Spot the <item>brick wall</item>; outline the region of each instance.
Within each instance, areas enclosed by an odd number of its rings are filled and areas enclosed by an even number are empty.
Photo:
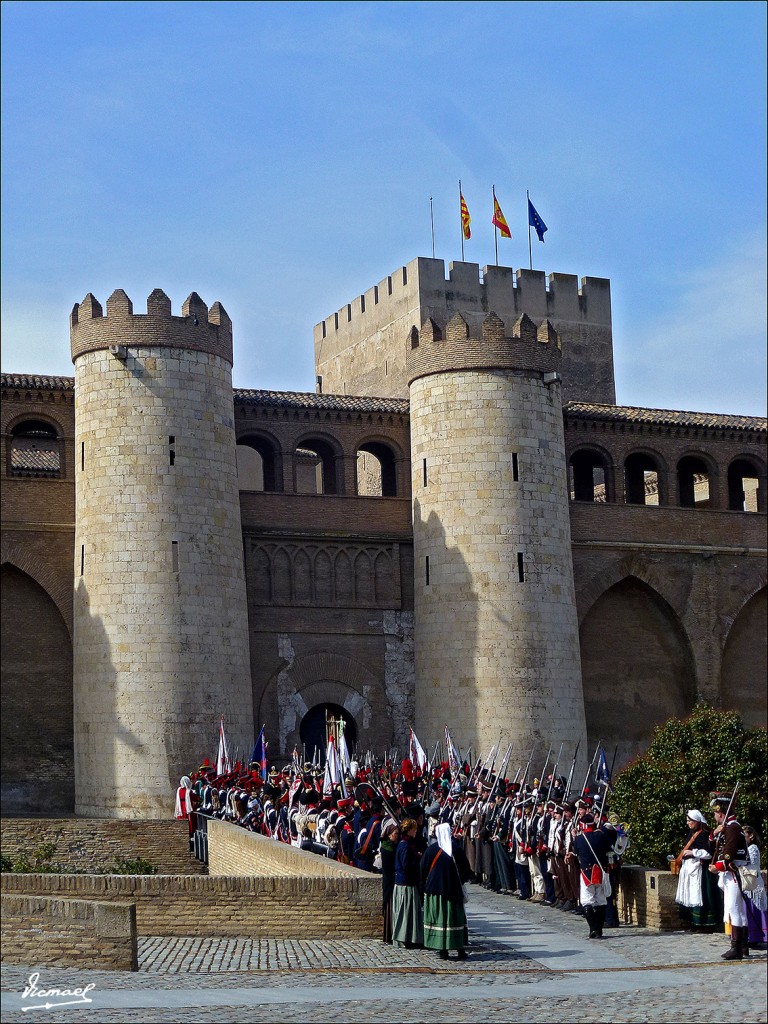
[[[226,822],[210,820],[208,824],[209,876],[242,876],[344,878],[355,878],[359,880],[370,880],[372,876],[360,870],[251,832]]]
[[[238,936],[282,938],[354,938],[379,936],[381,927],[381,879],[374,876],[347,878],[160,876],[27,875],[2,874],[2,893],[135,904],[137,928],[141,935],[170,936]]]
[[[2,899],[1,958],[3,962],[51,967],[79,967],[134,971],[138,970],[136,915],[135,905],[127,903],[103,903],[80,900],[56,899],[40,895],[28,896],[3,894]]]
[[[43,843],[52,843],[56,846],[52,860],[67,869],[80,870],[107,869],[119,858],[131,860],[142,858],[154,865],[161,874],[203,874],[205,867],[189,853],[187,821],[127,820],[54,818],[4,818],[0,823],[2,834],[2,853],[13,860],[23,853],[31,860],[35,850]]]

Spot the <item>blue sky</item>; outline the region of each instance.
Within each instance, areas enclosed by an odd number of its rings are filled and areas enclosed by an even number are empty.
[[[313,391],[312,326],[416,255],[431,255],[429,196],[434,196],[437,257],[461,259],[456,189],[460,177],[474,223],[465,258],[482,265],[493,262],[490,191],[494,183],[514,240],[500,242],[500,264],[527,267],[526,187],[549,228],[544,246],[533,240],[536,270],[611,277],[618,401],[624,404],[765,415],[766,231],[766,7],[761,3],[36,3],[3,3],[3,290],[4,370],[72,375],[66,316],[88,290],[104,301],[115,287],[125,288],[139,311],[154,286],[170,294],[175,313],[193,288],[209,303],[220,299],[234,320],[236,386]]]

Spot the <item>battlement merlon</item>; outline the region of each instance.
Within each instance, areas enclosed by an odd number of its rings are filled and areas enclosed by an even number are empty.
[[[101,303],[89,292],[81,303],[74,304],[70,317],[71,354],[73,362],[83,353],[121,346],[127,349],[163,347],[205,352],[222,357],[231,365],[233,358],[232,321],[220,302],[216,302],[209,308],[196,292],[192,292],[183,303],[181,316],[172,315],[170,298],[160,289],[155,289],[148,298],[146,314],[134,313],[132,301],[122,289],[116,289],[107,300],[105,316]]]
[[[610,284],[608,279],[558,274],[496,266],[481,267],[477,263],[450,262],[447,277],[443,260],[418,257],[315,326],[314,333],[316,371],[325,392],[400,397],[408,397],[405,368],[409,330],[431,318],[442,330],[457,312],[466,319],[472,334],[479,334],[484,318],[493,310],[507,326],[515,323],[524,312],[535,321],[549,320],[563,341],[565,399],[615,404],[612,340]]]

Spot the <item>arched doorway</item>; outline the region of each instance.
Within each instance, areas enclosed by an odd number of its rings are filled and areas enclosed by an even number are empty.
[[[355,721],[347,711],[339,705],[334,703],[315,704],[303,717],[300,727],[300,737],[303,747],[305,761],[311,761],[319,749],[321,759],[324,758],[327,743],[326,724],[326,717],[343,718],[345,725],[345,736],[348,748],[351,754],[356,744],[357,738],[357,729]]]
[[[1,714],[2,728],[2,804],[4,813],[70,813],[74,806],[72,647],[65,622],[50,595],[33,578],[7,562],[0,572],[3,622]]]
[[[613,585],[597,599],[583,620],[580,632],[582,674],[588,737],[592,751],[598,739],[609,753],[618,744],[617,767],[621,767],[638,754],[646,751],[655,727],[671,717],[683,717],[689,714],[695,702],[696,688],[693,657],[689,642],[678,617],[668,603],[650,586],[634,576],[628,576]]]

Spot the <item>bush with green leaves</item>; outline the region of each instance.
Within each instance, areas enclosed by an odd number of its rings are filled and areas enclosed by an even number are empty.
[[[768,840],[768,739],[765,729],[748,730],[737,712],[718,710],[706,704],[699,704],[688,719],[671,719],[656,729],[647,753],[629,764],[615,779],[612,808],[630,827],[631,846],[625,860],[651,867],[667,867],[667,854],[679,852],[686,832],[685,811],[699,808],[713,825],[714,820],[709,804],[711,791],[731,791],[739,783],[734,809],[740,823],[751,824]]]

